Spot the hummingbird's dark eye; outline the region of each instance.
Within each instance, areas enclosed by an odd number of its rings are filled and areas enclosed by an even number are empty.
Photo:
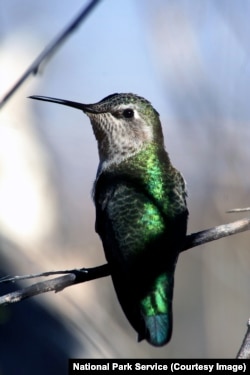
[[[133,110],[128,108],[127,110],[126,108],[123,112],[123,116],[126,118],[132,118],[134,115],[134,111]]]

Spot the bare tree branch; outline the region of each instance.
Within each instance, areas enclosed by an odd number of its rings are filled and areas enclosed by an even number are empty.
[[[97,267],[67,270],[61,271],[54,271],[37,274],[22,276],[17,276],[11,277],[7,276],[0,279],[0,283],[13,282],[21,280],[62,274],[64,275],[56,278],[37,283],[14,292],[12,292],[0,297],[0,305],[6,305],[24,300],[24,299],[47,292],[52,291],[58,292],[69,286],[88,281],[103,277],[110,275],[110,270],[108,264],[105,264]],[[245,218],[231,223],[218,226],[199,232],[187,235],[185,245],[183,251],[185,251],[196,246],[248,230],[250,229],[250,218]],[[244,338],[240,349],[237,355],[237,358],[246,359],[250,359],[250,320],[249,318],[247,332]]]
[[[236,358],[241,359],[250,359],[250,320],[249,318],[247,325],[247,331],[245,336],[243,340],[243,342],[239,351]]]
[[[31,74],[36,75],[42,62],[49,59],[55,52],[59,47],[80,24],[89,14],[100,1],[101,0],[92,0],[66,28],[46,47],[19,79],[15,84],[4,97],[0,103],[0,110],[8,100],[17,90]]]
[[[6,277],[0,279],[0,283],[13,282],[21,280],[55,275],[64,274],[64,276],[34,284],[21,290],[10,293],[0,297],[0,305],[6,305],[12,303],[18,302],[29,297],[50,291],[54,291],[57,292],[69,286],[88,281],[103,277],[110,275],[110,272],[108,264],[104,264],[104,265],[92,268],[85,268],[69,270],[45,272],[39,274],[22,276]],[[245,231],[250,229],[250,218],[246,218],[231,223],[218,226],[199,232],[187,235],[185,245],[183,251],[185,251],[191,248],[231,235]]]
[[[75,275],[73,274],[68,274],[45,282],[41,282],[34,284],[30,286],[14,292],[4,295],[6,296],[0,297],[0,304],[5,305],[12,303],[18,302],[27,298],[43,293],[51,291],[56,291],[62,290],[65,286],[69,286],[75,283]]]
[[[7,305],[12,303],[19,302],[27,298],[44,293],[51,291],[58,292],[69,286],[99,278],[104,277],[110,275],[109,265],[107,264],[101,266],[85,269],[87,268],[69,270],[63,271],[57,271],[45,272],[40,274],[32,275],[9,277],[4,277],[0,279],[0,283],[13,282],[15,281],[33,278],[45,276],[49,276],[57,274],[67,274],[57,278],[40,282],[14,292],[12,292],[0,297],[0,305]]]
[[[228,224],[221,225],[202,231],[186,236],[186,239],[184,249],[181,251],[185,251],[189,249],[215,240],[242,232],[246,231],[250,229],[250,218],[245,218],[233,222]]]

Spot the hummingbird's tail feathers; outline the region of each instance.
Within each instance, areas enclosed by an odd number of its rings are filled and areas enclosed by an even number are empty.
[[[161,275],[157,277],[153,286],[150,293],[141,300],[141,311],[142,317],[144,321],[145,331],[144,335],[140,334],[152,345],[157,346],[162,346],[166,344],[170,339],[172,334],[172,307],[173,289],[174,279],[173,272],[168,272]]]
[[[169,318],[169,314],[160,314],[158,315],[145,317],[145,323],[147,331],[146,335],[146,339],[151,345],[159,347],[165,345],[170,340],[172,331],[172,324]]]

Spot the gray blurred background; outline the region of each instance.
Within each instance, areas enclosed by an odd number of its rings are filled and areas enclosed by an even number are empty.
[[[105,263],[101,242],[94,230],[95,215],[91,192],[98,162],[97,146],[89,121],[80,111],[48,103],[36,102],[25,98],[30,95],[43,95],[90,103],[95,102],[114,92],[132,92],[148,98],[161,115],[166,147],[173,163],[184,175],[188,185],[189,233],[232,221],[244,216],[224,213],[231,208],[249,206],[250,82],[250,0],[206,0],[202,1],[166,0],[103,0],[85,21],[49,61],[42,68],[38,76],[32,76],[3,108],[0,115],[0,269],[3,274],[19,275],[54,270],[96,266]],[[249,232],[191,249],[180,256],[175,277],[174,310],[174,330],[171,342],[163,348],[154,348],[143,342],[138,345],[136,335],[122,313],[109,277],[69,288],[60,293],[43,295],[0,310],[0,374],[31,374],[67,374],[67,357],[97,358],[192,358],[235,357],[244,336],[250,309],[249,290]],[[0,98],[4,96],[24,71],[44,48],[88,2],[84,1],[2,0],[0,4]],[[0,286],[1,295],[7,291],[7,287]]]

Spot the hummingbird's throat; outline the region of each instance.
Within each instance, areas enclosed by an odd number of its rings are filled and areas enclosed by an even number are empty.
[[[94,133],[98,144],[100,163],[104,165],[117,164],[138,153],[144,146],[148,144],[151,139],[151,136],[147,134],[143,135],[138,133],[138,129],[120,121],[110,117],[111,115],[107,113],[100,115],[89,115]]]
[[[134,144],[130,142],[126,142],[124,138],[114,140],[113,138],[105,137],[100,143],[98,140],[98,147],[100,163],[104,167],[101,169],[105,169],[109,166],[113,164],[119,164],[125,160],[140,152],[144,144],[139,145],[138,143]]]

